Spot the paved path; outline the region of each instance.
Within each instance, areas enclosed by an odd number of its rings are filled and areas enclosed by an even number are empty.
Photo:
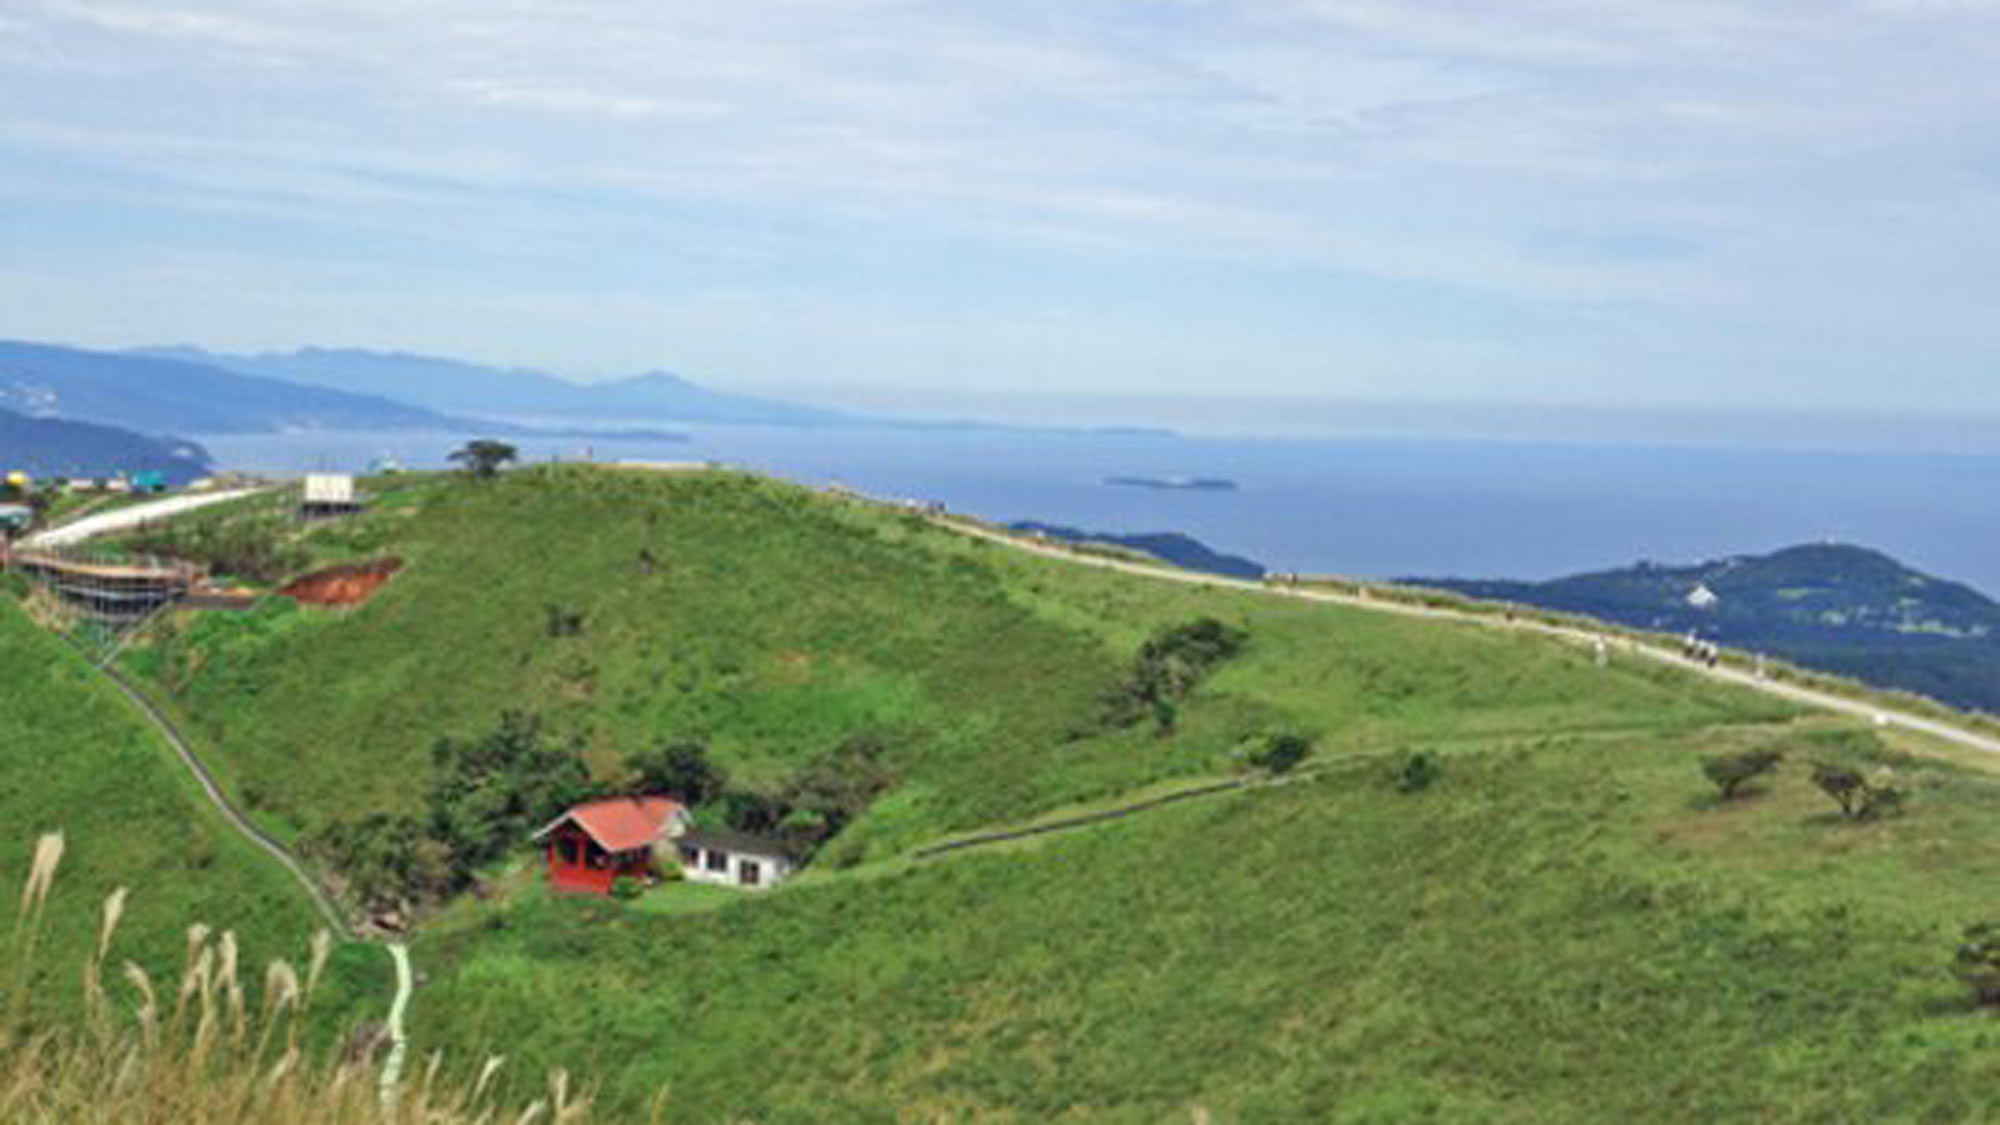
[[[933,521],[945,529],[1042,556],[1156,580],[1340,605],[1377,612],[1536,633],[1588,646],[1603,638],[1614,652],[1635,654],[1697,674],[1812,707],[1865,718],[1881,726],[1918,732],[1975,751],[2000,755],[2000,738],[1872,701],[1858,700],[1802,685],[1766,678],[1726,665],[1709,667],[1688,661],[1675,650],[1575,627],[1529,618],[1506,619],[1502,617],[1316,589],[1277,586],[1077,552],[1057,543],[1032,540],[948,518]]]
[[[358,941],[358,937],[327,892],[291,852],[248,819],[231,802],[173,722],[156,705],[111,666],[98,666],[111,683],[136,707],[174,751],[214,807],[231,827],[285,868],[304,889],[329,927]],[[395,970],[396,990],[387,1021],[389,1048],[380,1078],[381,1097],[386,1108],[393,1100],[401,1080],[408,1048],[406,1017],[413,992],[413,972],[407,948],[401,941],[385,944]]]
[[[407,948],[402,942],[393,942],[386,946],[395,966],[397,991],[391,1006],[387,1024],[390,1046],[380,1077],[380,1094],[385,1110],[393,1104],[404,1067],[408,1044],[406,1016],[413,990],[413,971]]]
[[[87,517],[33,534],[22,540],[23,547],[53,548],[73,545],[94,537],[134,528],[144,524],[257,494],[262,488],[238,489],[173,496]]]

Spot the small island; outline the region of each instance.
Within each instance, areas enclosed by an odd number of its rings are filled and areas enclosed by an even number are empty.
[[[1178,476],[1162,477],[1140,476],[1114,476],[1105,478],[1105,483],[1109,485],[1172,491],[1205,491],[1226,492],[1238,490],[1238,484],[1232,480],[1221,478],[1202,478]]]

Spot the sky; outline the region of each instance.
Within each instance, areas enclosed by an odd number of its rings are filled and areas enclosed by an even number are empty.
[[[1252,428],[1347,403],[1492,404],[1514,409],[2000,417],[2000,0],[1510,0],[768,0],[0,0],[0,335],[106,347],[186,341],[236,351],[344,344],[446,354],[594,377],[665,367],[716,385],[853,405],[1002,412],[1022,400],[1197,416],[1214,399]]]

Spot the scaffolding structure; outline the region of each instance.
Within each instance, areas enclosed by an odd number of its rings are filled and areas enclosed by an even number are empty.
[[[188,596],[203,578],[200,569],[180,560],[140,557],[112,561],[59,548],[13,549],[0,552],[0,562],[52,592],[61,602],[90,619],[114,627],[134,624]]]

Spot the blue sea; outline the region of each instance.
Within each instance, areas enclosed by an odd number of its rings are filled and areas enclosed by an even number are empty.
[[[1680,564],[1828,539],[1875,547],[1928,572],[2000,593],[2000,455],[1838,452],[1443,440],[1263,440],[1138,433],[967,429],[696,426],[685,440],[516,440],[526,460],[714,460],[816,485],[835,482],[884,497],[933,500],[993,520],[1032,519],[1109,532],[1179,531],[1277,570],[1373,577],[1442,576],[1541,579],[1646,560]],[[359,471],[386,455],[411,468],[439,466],[466,434],[318,431],[280,435],[201,438],[222,466],[262,472]],[[1240,485],[1235,492],[1165,491],[1106,484],[1112,476],[1228,478]]]

